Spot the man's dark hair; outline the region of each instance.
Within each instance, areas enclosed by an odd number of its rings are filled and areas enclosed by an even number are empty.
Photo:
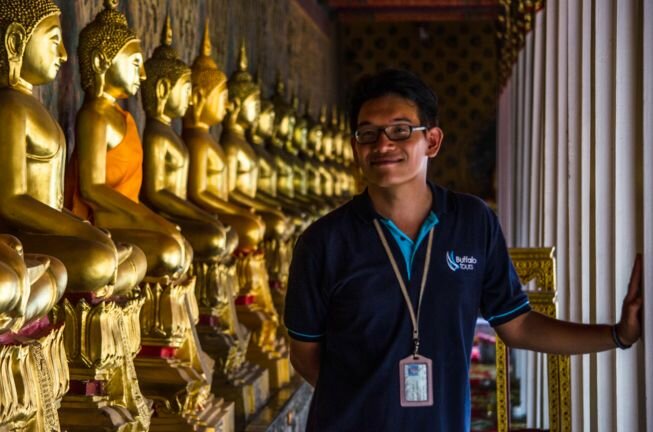
[[[363,76],[354,86],[350,105],[349,120],[352,133],[357,129],[358,117],[362,105],[369,100],[390,94],[394,94],[411,101],[417,105],[420,123],[430,128],[438,125],[438,100],[436,95],[421,79],[411,72],[397,69],[386,69],[374,75]]]

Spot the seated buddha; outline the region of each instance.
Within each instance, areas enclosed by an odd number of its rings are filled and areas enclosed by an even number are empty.
[[[25,325],[35,320],[43,317],[50,311],[63,295],[68,277],[65,268],[61,262],[53,257],[42,255],[29,254],[25,257],[20,241],[13,236],[2,234],[0,238],[0,334],[8,331],[17,332]]]
[[[246,252],[256,250],[263,239],[266,227],[262,219],[252,211],[229,200],[228,163],[225,152],[210,132],[210,128],[222,121],[226,113],[228,94],[226,77],[211,57],[211,46],[207,25],[204,32],[202,52],[195,60],[192,66],[191,80],[192,84],[192,104],[184,115],[182,136],[188,150],[189,161],[188,198],[195,204],[206,211],[215,214],[238,235],[238,249]]]
[[[183,235],[190,241],[196,258],[200,260],[217,262],[221,257],[232,252],[237,244],[237,236],[229,227],[225,228],[215,215],[204,210],[187,199],[187,187],[189,172],[189,153],[183,141],[171,127],[172,120],[183,116],[189,105],[191,94],[191,69],[179,59],[172,46],[172,31],[169,18],[166,18],[161,44],[144,64],[147,78],[143,83],[142,93],[143,105],[147,118],[143,139],[144,157],[142,198],[152,208],[181,227]]]
[[[254,82],[248,71],[248,63],[246,49],[243,41],[239,56],[238,69],[229,80],[228,85],[231,108],[223,124],[224,128],[221,143],[227,157],[229,178],[229,199],[239,205],[252,208],[262,217],[266,225],[266,237],[285,240],[289,238],[293,230],[288,220],[279,207],[269,205],[256,198],[259,169],[256,153],[246,138],[246,131],[250,130],[259,114],[260,110],[260,89]]]
[[[306,144],[300,143],[297,146],[299,151],[298,155],[306,167],[307,171],[307,196],[318,206],[318,210],[322,215],[329,208],[323,200],[323,191],[320,164],[315,151],[321,147],[323,133],[322,124],[311,116],[308,103],[304,117],[306,122]]]
[[[89,293],[95,300],[128,292],[144,277],[145,257],[138,248],[126,245],[116,245],[107,233],[96,228],[63,209],[63,175],[66,153],[66,145],[63,133],[57,122],[42,104],[33,95],[33,87],[53,81],[67,56],[63,43],[58,7],[50,0],[16,0],[0,2],[0,34],[4,43],[0,44],[0,122],[3,126],[3,156],[0,160],[0,231],[12,234],[19,238],[26,252],[50,255],[60,260],[68,271],[67,291]],[[52,304],[60,297],[62,286],[38,289],[29,295],[40,303],[33,308],[39,310],[47,304]],[[57,274],[54,280],[62,280],[56,259],[51,261],[47,271]]]
[[[322,138],[319,147],[315,149],[315,154],[319,162],[320,177],[323,184],[322,193],[323,191],[323,200],[328,203],[331,207],[335,206],[334,194],[336,182],[330,166],[329,159],[333,146],[333,132],[327,119],[327,110],[326,106],[323,106],[320,115],[320,122],[322,125]]]
[[[142,53],[139,40],[133,30],[128,27],[126,16],[116,10],[118,0],[105,0],[105,8],[80,33],[78,51],[81,81],[85,95],[83,104],[77,115],[75,129],[76,143],[66,181],[68,203],[76,215],[90,220],[97,226],[108,229],[114,238],[134,243],[143,250],[147,258],[147,276],[161,280],[177,280],[186,272],[192,258],[192,250],[177,225],[165,219],[138,201],[142,178],[143,151],[136,124],[131,114],[121,108],[117,101],[135,95],[140,87],[141,80],[145,78]]]
[[[296,117],[295,127],[291,136],[286,141],[286,151],[292,155],[295,172],[294,182],[295,196],[301,202],[304,207],[309,209],[310,214],[317,217],[319,204],[317,205],[311,198],[309,194],[309,183],[313,167],[306,163],[302,156],[308,145],[309,122],[308,119],[308,104],[306,104],[304,114],[300,113],[300,105],[299,98],[295,95],[292,99],[292,108]]]
[[[266,99],[262,99],[260,112],[251,130],[251,136],[250,140],[259,158],[259,179],[257,189],[257,197],[269,205],[280,206],[283,210],[292,220],[296,227],[302,224],[306,214],[299,204],[294,195],[294,175],[293,168],[277,155],[269,150],[274,147],[271,143],[275,138],[277,125],[275,120],[276,112],[274,104]],[[280,189],[286,193],[279,193]]]

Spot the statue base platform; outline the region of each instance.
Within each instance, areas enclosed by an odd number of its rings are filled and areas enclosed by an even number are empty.
[[[290,382],[291,374],[291,368],[289,358],[287,352],[281,353],[268,354],[260,351],[260,348],[251,346],[247,356],[247,359],[253,363],[256,364],[269,371],[269,376],[270,388],[274,390],[281,388]]]
[[[214,376],[213,385],[212,389],[214,393],[234,403],[235,407],[235,422],[236,430],[242,430],[248,421],[250,421],[256,413],[262,409],[265,404],[269,399],[270,394],[269,377],[268,370],[264,369],[252,364],[248,364],[241,372],[240,376],[233,380],[228,380],[221,376]]]
[[[288,384],[275,393],[263,410],[260,411],[249,423],[244,430],[246,432],[279,432],[302,431],[306,429],[309,409],[313,391],[312,387],[297,375]]]
[[[149,416],[145,422],[133,416],[127,408],[113,404],[108,396],[96,395],[74,395],[68,394],[64,398],[59,409],[62,428],[68,432],[86,432],[93,430],[124,432],[143,432],[148,431]],[[87,388],[98,384],[88,383]]]
[[[200,323],[197,327],[197,331],[203,350],[216,361],[217,366],[214,371],[212,383],[212,392],[217,395],[235,404],[235,422],[237,430],[241,430],[246,422],[257,412],[262,408],[269,398],[270,394],[269,374],[268,370],[245,360],[242,351],[243,344],[236,335],[222,333],[218,325],[213,325],[219,318],[211,316],[214,320],[206,319],[200,319]],[[237,359],[241,354],[243,358]]]
[[[234,404],[220,399],[213,398],[212,400],[208,400],[202,407],[202,411],[193,418],[184,417],[177,412],[169,410],[167,404],[155,405],[155,412],[151,421],[150,431],[155,432],[235,432],[234,417]]]

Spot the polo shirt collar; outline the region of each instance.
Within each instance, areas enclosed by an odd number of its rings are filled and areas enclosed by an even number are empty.
[[[367,188],[360,194],[355,196],[352,201],[353,207],[357,215],[366,222],[372,223],[374,219],[383,218],[374,208]],[[432,194],[432,203],[431,210],[435,215],[437,219],[441,219],[443,215],[447,213],[450,209],[450,204],[447,190],[434,184],[427,180],[427,184]]]

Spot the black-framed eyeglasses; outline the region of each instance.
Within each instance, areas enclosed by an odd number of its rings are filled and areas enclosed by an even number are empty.
[[[381,126],[363,126],[354,132],[354,137],[359,144],[371,144],[377,142],[382,131],[385,134],[387,138],[393,141],[401,141],[409,139],[413,131],[421,131],[426,130],[429,128],[421,125],[417,126],[413,126],[408,124],[393,124],[395,125]]]

